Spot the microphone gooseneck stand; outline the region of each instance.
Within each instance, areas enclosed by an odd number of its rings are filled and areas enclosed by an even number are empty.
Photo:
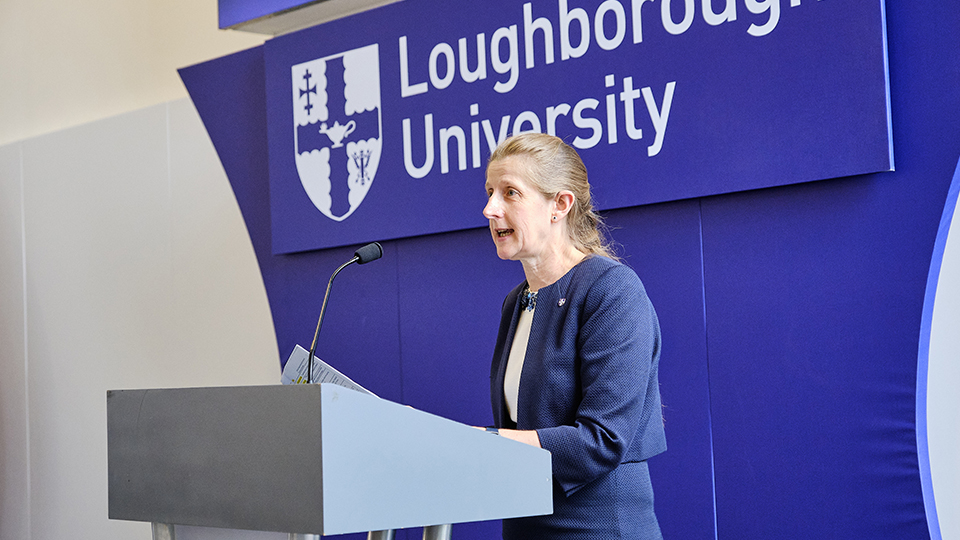
[[[319,317],[316,329],[310,349],[308,358],[307,373],[307,384],[312,384],[313,361],[318,340],[319,333],[321,328],[333,281],[340,271],[351,264],[359,261],[359,257],[355,256],[354,258],[340,266],[332,275],[329,280],[323,300]]]
[[[346,267],[354,263],[363,264],[379,259],[382,255],[382,248],[379,243],[373,242],[358,249],[355,253],[353,258],[336,269],[329,279],[321,308],[320,314],[308,357],[307,372],[307,384],[312,384],[313,361],[320,331],[334,278]]]

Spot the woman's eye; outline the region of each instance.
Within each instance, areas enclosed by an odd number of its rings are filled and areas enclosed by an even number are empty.
[[[518,193],[513,189],[511,188],[506,190],[506,195],[511,197],[516,195]]]

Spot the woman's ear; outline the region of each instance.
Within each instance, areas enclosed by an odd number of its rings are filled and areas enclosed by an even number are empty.
[[[560,192],[554,197],[555,209],[555,213],[558,217],[558,219],[564,217],[572,208],[575,201],[575,197],[572,192],[565,190]]]

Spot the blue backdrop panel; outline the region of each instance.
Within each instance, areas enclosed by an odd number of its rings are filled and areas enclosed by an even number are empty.
[[[867,329],[895,328],[916,318],[922,297],[908,293],[920,283],[892,263],[903,255],[897,244],[886,242],[896,227],[879,207],[867,204],[872,186],[883,179],[863,178],[704,200],[704,270],[707,299],[707,330],[720,537],[769,539],[788,529],[797,538],[923,538],[926,532],[917,467],[912,399],[916,377],[916,334],[912,332],[871,332]]]
[[[636,270],[654,304],[661,326],[663,345],[660,367],[660,378],[668,451],[650,460],[650,469],[655,492],[655,503],[664,537],[692,540],[714,538],[714,508],[708,371],[703,311],[703,291],[701,269],[699,200],[689,200],[613,211],[607,216],[613,237],[622,247],[624,261]]]
[[[397,242],[401,247],[397,262],[400,267],[401,334],[404,360],[403,385],[406,404],[472,425],[492,425],[489,384],[492,348],[497,336],[499,314],[505,294],[524,278],[519,264],[498,259],[488,229],[476,229]],[[477,189],[482,190],[482,177],[477,177]]]
[[[947,18],[940,3],[928,2],[906,6],[894,3],[888,12],[894,141],[898,157],[897,172],[704,199],[704,259],[714,445],[716,465],[719,536],[723,538],[928,538],[920,493],[915,426],[916,353],[924,286],[939,215],[960,146],[960,52],[954,40],[960,29],[955,6]],[[931,19],[942,23],[935,32],[928,31]]]

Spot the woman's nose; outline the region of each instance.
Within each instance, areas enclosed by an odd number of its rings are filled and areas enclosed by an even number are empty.
[[[489,197],[486,205],[483,210],[483,215],[488,219],[493,219],[500,216],[501,212],[501,209],[496,196]]]

